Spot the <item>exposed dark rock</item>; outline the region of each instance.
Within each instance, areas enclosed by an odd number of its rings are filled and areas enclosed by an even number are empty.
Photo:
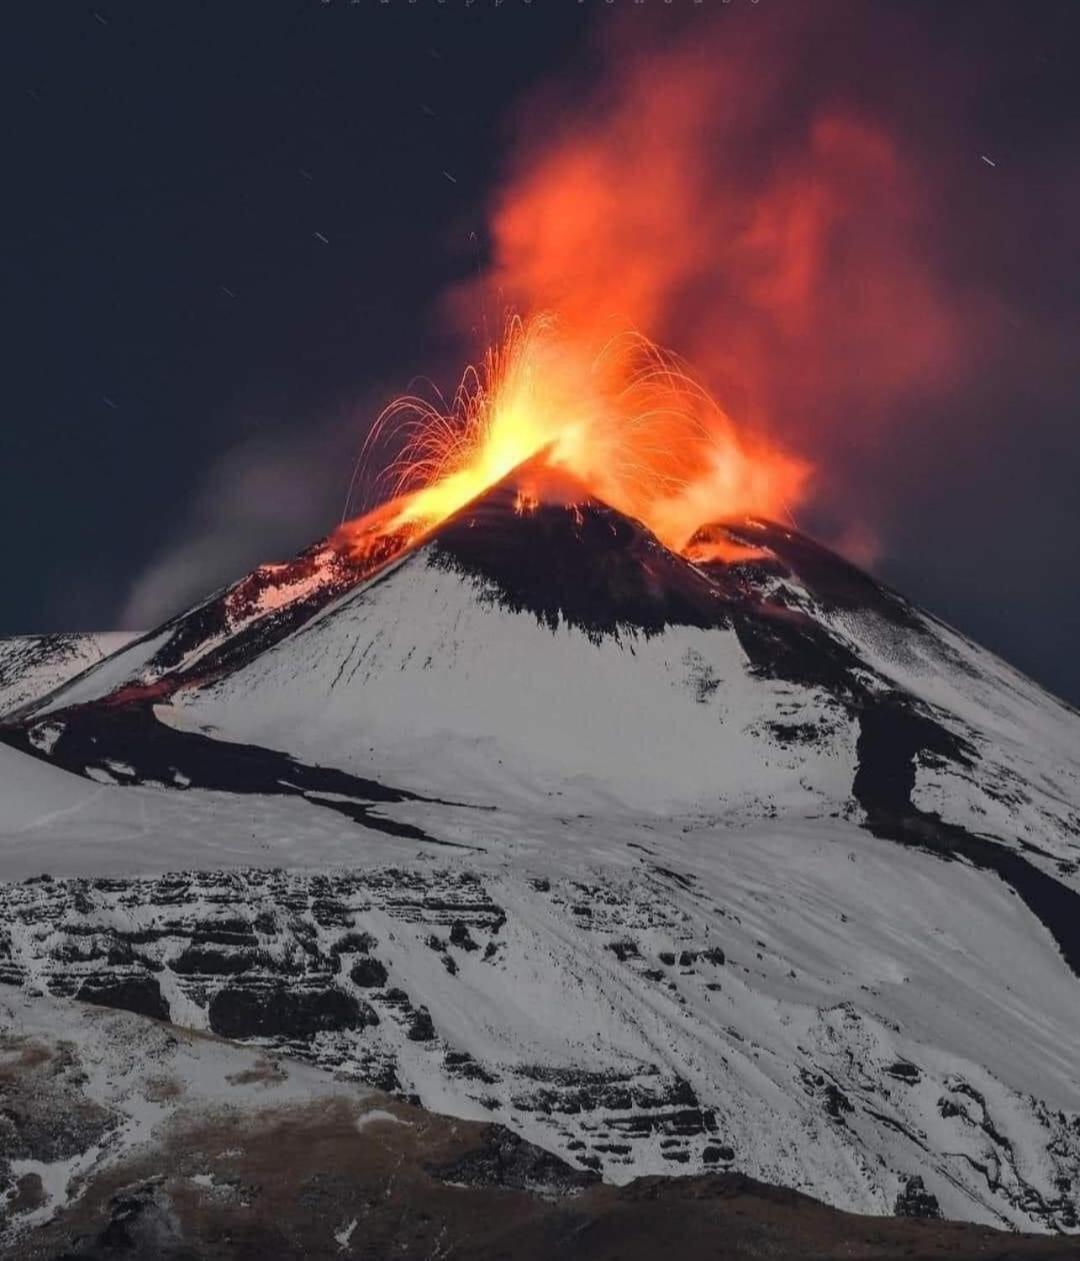
[[[650,1134],[661,1134],[670,1136],[691,1137],[716,1130],[715,1114],[711,1111],[698,1108],[685,1108],[666,1112],[639,1113],[626,1117],[607,1117],[606,1122],[612,1128],[628,1135],[643,1136]]]
[[[451,1075],[471,1080],[481,1081],[487,1084],[493,1084],[499,1080],[497,1076],[489,1072],[476,1062],[468,1052],[462,1052],[448,1051],[444,1058],[444,1066]]]
[[[14,1190],[9,1196],[5,1204],[0,1206],[13,1216],[33,1211],[44,1206],[47,1198],[40,1175],[34,1171],[22,1175],[16,1181]]]
[[[124,1010],[162,1020],[168,1020],[170,1015],[169,1006],[162,993],[158,980],[153,976],[139,974],[119,977],[104,976],[87,979],[78,991],[76,997],[82,1001]]]
[[[91,886],[83,880],[11,886],[0,905],[0,957],[7,956],[20,984],[31,971],[49,990],[76,995],[81,986],[145,974],[127,962],[108,963],[109,951],[120,942],[117,959],[146,956],[146,968],[158,967],[164,995],[176,988],[195,1008],[213,1016],[212,1028],[222,1029],[222,1006],[247,989],[241,1036],[265,1038],[268,1050],[312,1061],[383,1089],[402,1091],[397,1059],[404,1036],[431,1045],[438,1037],[429,1012],[413,1010],[420,996],[389,985],[386,966],[370,952],[376,940],[363,926],[379,922],[381,938],[397,938],[396,919],[407,939],[423,941],[432,928],[445,946],[458,921],[477,942],[501,913],[475,874],[430,866],[424,871],[396,867],[311,874],[276,871],[196,872],[137,880],[105,878],[93,882],[92,910],[75,914],[73,902]],[[614,1071],[515,1065],[496,1076],[488,1063],[458,1062],[442,1048],[433,1063],[446,1077],[487,1084],[507,1080],[499,1098],[463,1088],[472,1099],[502,1116],[531,1117],[564,1153],[568,1136],[578,1131],[588,1136],[587,1151],[615,1157],[605,1146],[689,1151],[693,1164],[721,1146],[715,1118],[687,1085],[648,1063]],[[660,943],[680,940],[678,923],[639,917],[625,890],[596,881],[577,883],[578,895],[591,900],[598,943],[631,941],[639,951],[623,965],[662,984],[670,976],[652,968],[637,933],[661,929]],[[323,1019],[301,1020],[290,1008],[259,1014],[248,1009],[276,1005],[281,990],[306,996],[337,987],[329,973],[335,966],[362,988],[361,996],[343,979],[344,994],[370,999],[355,1032],[347,1012],[323,1012]],[[1005,1134],[987,1114],[985,1101],[950,1078],[940,1111],[984,1132],[1010,1162]],[[835,1096],[821,1071],[805,1079],[819,1111],[839,1126],[853,1103],[846,1073],[836,1078]],[[1070,1198],[1043,1191],[1033,1219],[1068,1229]],[[708,977],[723,951],[716,945],[702,955],[700,945],[662,952]],[[312,910],[317,902],[346,908],[350,926],[343,931],[319,929]],[[195,959],[201,969],[238,956],[255,965],[242,974],[185,969]],[[907,1081],[919,1069],[900,1059],[882,1069],[884,1080]],[[875,1124],[896,1127],[896,1119],[872,1112],[862,1096],[857,1108]],[[365,1037],[362,1027],[383,1018],[387,1038]],[[38,925],[33,934],[9,931],[18,922]],[[711,937],[702,934],[683,940],[702,943]],[[1025,1206],[1033,1203],[1031,1188],[1024,1190]],[[150,913],[131,917],[136,906]],[[455,962],[445,948],[438,957]]]
[[[489,583],[505,608],[533,613],[539,623],[554,631],[562,624],[576,627],[595,642],[627,630],[648,636],[661,633],[668,625],[711,627],[730,625],[729,615],[712,582],[686,561],[666,549],[641,525],[591,498],[570,510],[561,505],[543,504],[527,515],[514,512],[519,487],[516,477],[503,481],[445,522],[429,545],[429,563],[439,568],[461,572],[471,580]]]
[[[818,742],[822,737],[824,729],[819,723],[796,723],[770,722],[766,726],[778,743],[786,747],[793,745],[812,745]]]
[[[422,1007],[413,1012],[408,1030],[408,1037],[414,1041],[429,1041],[434,1040],[436,1034],[432,1020],[427,1008]]]
[[[918,757],[935,757],[969,768],[974,750],[901,695],[871,699],[859,708],[858,766],[852,788],[853,795],[867,813],[866,827],[875,835],[937,854],[946,859],[960,858],[981,869],[993,871],[1014,890],[1051,933],[1071,970],[1080,977],[1080,895],[1005,845],[945,821],[936,814],[916,807],[912,800]]]
[[[747,521],[708,526],[698,533],[704,539],[717,530],[726,539],[757,549],[768,548],[773,554],[732,568],[756,569],[764,575],[785,577],[794,574],[822,606],[830,610],[863,610],[873,612],[896,625],[919,634],[923,628],[914,610],[904,598],[881,582],[813,539],[785,525],[755,517],[751,523]]]
[[[385,986],[388,976],[386,967],[378,960],[374,958],[362,958],[356,962],[350,970],[349,976],[353,983],[362,988],[380,988]]]
[[[110,942],[105,956],[106,962],[110,967],[121,967],[133,964],[136,960],[135,953],[130,944],[120,939],[116,939]]]
[[[237,917],[229,919],[206,920],[199,923],[192,932],[192,941],[194,945],[218,945],[254,948],[258,943],[251,924],[245,919]]]
[[[345,934],[332,944],[331,949],[332,954],[354,953],[367,954],[378,944],[376,939],[371,933],[364,931],[353,931]]]
[[[228,952],[213,948],[192,945],[169,964],[173,971],[180,975],[239,975],[265,964],[266,958],[255,951],[243,950]]]
[[[154,716],[154,704],[176,684],[170,679],[120,703],[65,710],[63,731],[46,756],[30,737],[33,726],[0,726],[0,740],[25,753],[81,775],[94,771],[110,774],[109,762],[133,766],[134,774],[124,779],[124,784],[174,783],[177,772],[182,772],[191,787],[216,791],[302,797],[311,804],[338,812],[364,826],[394,836],[460,848],[455,842],[441,841],[418,828],[377,811],[378,804],[422,800],[417,794],[360,778],[332,768],[306,765],[276,750],[213,739],[201,733],[169,727]]]
[[[492,1186],[528,1191],[546,1196],[562,1196],[574,1194],[600,1180],[595,1173],[574,1168],[558,1157],[532,1144],[502,1126],[487,1126],[480,1136],[480,1146],[449,1163],[441,1166],[428,1166],[428,1171],[441,1181],[474,1187]]]
[[[843,1113],[849,1113],[853,1112],[853,1107],[847,1097],[835,1084],[830,1082],[824,1087],[825,1111],[834,1118],[841,1118]]]
[[[922,1176],[908,1177],[905,1187],[897,1196],[894,1210],[897,1216],[933,1219],[942,1217],[937,1198],[926,1190]]]
[[[307,1039],[322,1031],[360,1028],[378,1023],[378,1016],[370,1007],[336,987],[296,990],[273,984],[265,989],[227,987],[217,991],[209,1005],[210,1028],[217,1034],[228,1038],[275,1037]]]
[[[462,920],[456,920],[452,926],[450,934],[450,943],[467,951],[474,951],[480,948],[472,936],[467,925]]]
[[[695,878],[691,875],[677,872],[670,868],[656,864],[652,864],[652,869],[658,874],[674,882],[685,890],[693,890],[695,883]]]
[[[168,1196],[162,1186],[163,1179],[156,1179],[142,1185],[126,1188],[111,1199],[107,1223],[94,1240],[81,1240],[67,1256],[73,1260],[77,1258],[96,1261],[117,1257],[144,1258],[168,1258],[172,1261],[193,1261],[197,1255],[193,1250],[183,1247],[178,1219]]]

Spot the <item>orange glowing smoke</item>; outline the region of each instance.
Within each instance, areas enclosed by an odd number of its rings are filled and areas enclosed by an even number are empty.
[[[445,410],[412,396],[397,400],[379,417],[366,446],[368,456],[393,436],[402,450],[386,472],[392,503],[344,528],[353,548],[367,550],[374,538],[397,532],[410,539],[429,530],[524,463],[531,462],[532,481],[521,489],[522,509],[553,495],[563,501],[587,493],[647,525],[668,547],[679,551],[703,522],[734,515],[784,515],[802,493],[808,472],[806,464],[761,442],[741,439],[720,406],[677,360],[638,333],[620,332],[599,343],[560,324],[554,316],[541,315],[526,321],[511,319],[504,344],[489,350],[479,369],[468,369],[451,406]],[[553,477],[536,481],[537,466],[550,470]]]
[[[892,404],[949,379],[963,358],[956,314],[926,256],[921,185],[896,138],[878,120],[816,84],[817,18],[795,19],[691,22],[679,33],[656,41],[639,38],[636,21],[604,26],[601,68],[582,92],[554,89],[525,104],[506,176],[490,208],[491,266],[449,298],[456,317],[509,306],[524,313],[445,406],[401,398],[381,416],[368,445],[369,458],[396,440],[382,522],[415,538],[528,459],[569,474],[590,494],[644,523],[669,547],[683,552],[698,527],[721,518],[752,515],[786,519],[809,493],[809,464],[790,451],[813,454],[815,491],[833,505],[857,497],[865,480],[837,476],[862,451],[872,451]],[[684,350],[726,402],[723,408],[677,358],[658,348],[651,336]],[[358,534],[379,533],[369,518]],[[526,486],[523,504],[543,492]]]
[[[844,42],[814,8],[800,15],[778,5],[770,15],[717,13],[712,22],[691,21],[683,34],[646,41],[636,14],[597,30],[606,45],[586,93],[551,90],[524,106],[505,178],[490,211],[491,263],[487,275],[458,294],[458,314],[493,296],[521,311],[555,310],[572,336],[595,344],[613,319],[680,350],[737,414],[740,429],[777,435],[832,474],[832,454],[874,445],[891,403],[951,380],[965,362],[963,322],[954,294],[931,264],[928,237],[933,225],[925,183],[892,127],[816,79],[818,42]]]

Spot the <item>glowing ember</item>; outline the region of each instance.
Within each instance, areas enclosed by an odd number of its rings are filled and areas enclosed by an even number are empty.
[[[532,511],[540,501],[570,504],[589,494],[647,525],[669,549],[682,550],[698,526],[720,518],[746,515],[783,516],[803,492],[809,470],[804,463],[759,440],[741,438],[720,406],[674,357],[639,334],[622,332],[599,344],[566,334],[554,317],[540,316],[526,322],[513,318],[503,345],[490,350],[479,368],[467,370],[451,406],[444,411],[412,395],[394,401],[378,419],[365,446],[365,459],[393,437],[402,451],[386,473],[391,501],[371,514],[343,526],[337,539],[355,553],[366,554],[387,536],[400,537],[402,545],[422,535],[526,462],[530,465],[529,484],[519,488],[518,512]]]

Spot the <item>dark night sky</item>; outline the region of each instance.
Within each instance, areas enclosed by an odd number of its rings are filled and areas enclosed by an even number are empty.
[[[552,78],[589,75],[603,23],[713,21],[721,0],[601,4],[377,0],[67,4],[21,0],[5,9],[5,409],[0,488],[7,542],[0,633],[142,623],[262,560],[279,558],[324,532],[339,516],[354,457],[371,417],[418,372],[451,386],[471,346],[439,319],[439,296],[485,264],[487,210],[525,100]],[[1016,333],[987,348],[987,367],[960,398],[939,399],[910,424],[905,459],[872,466],[891,481],[878,572],[1072,701],[1080,701],[1080,425],[1080,77],[1080,4],[1047,0],[938,4],[863,0],[864,26],[904,8],[914,40],[897,51],[895,110],[963,97],[963,105],[911,123],[965,173],[941,177],[941,268],[978,279]],[[786,10],[815,13],[814,0],[732,0],[725,21],[784,20]],[[803,524],[837,527],[820,505]]]

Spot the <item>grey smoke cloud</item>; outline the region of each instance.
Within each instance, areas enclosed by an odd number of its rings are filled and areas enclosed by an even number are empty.
[[[230,449],[210,467],[188,510],[169,542],[136,577],[125,599],[119,621],[127,629],[148,629],[263,562],[285,559],[335,525],[342,511],[352,466],[363,438],[349,421],[335,419],[289,431],[253,437]]]

